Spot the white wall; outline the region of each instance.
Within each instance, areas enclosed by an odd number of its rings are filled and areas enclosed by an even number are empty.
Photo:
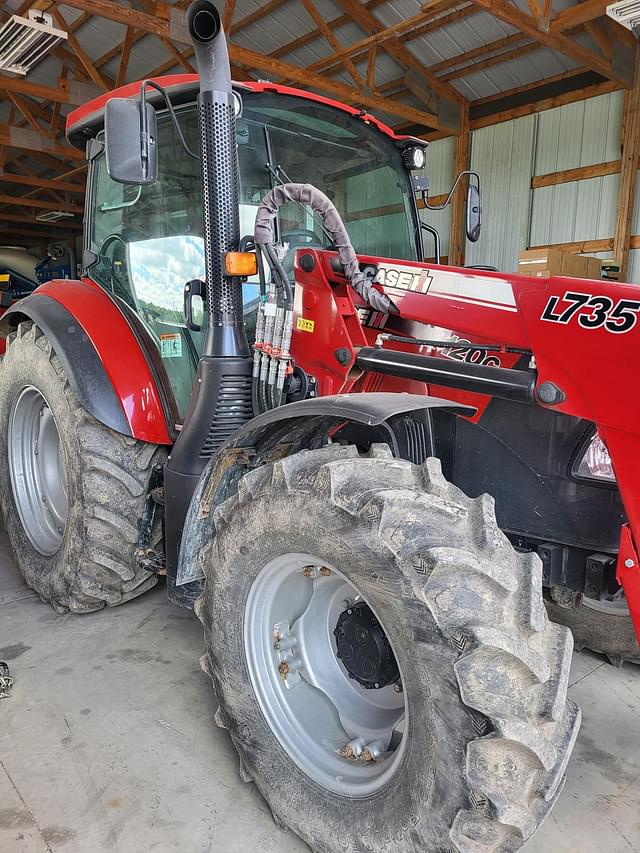
[[[479,173],[481,182],[483,218],[481,234],[477,244],[467,243],[465,254],[465,264],[489,264],[507,272],[516,269],[519,252],[526,243],[528,237],[531,171],[534,153],[535,131],[535,116],[528,116],[523,118],[484,128],[473,133],[471,144],[471,168]]]
[[[465,262],[491,264],[505,271],[516,271],[519,251],[532,246],[607,238],[612,238],[615,228],[619,175],[615,174],[531,190],[531,177],[619,159],[623,98],[623,92],[615,92],[474,131],[471,137],[471,167],[480,173],[483,193],[483,229],[477,245],[466,243]],[[454,155],[454,140],[443,140],[429,147],[428,155],[436,149],[439,153],[434,163],[437,175],[452,174]],[[640,249],[630,253],[629,280],[640,283]],[[639,176],[632,227],[633,235],[640,234],[640,180]],[[443,161],[443,157],[448,158],[449,171]],[[600,257],[611,257],[611,253],[601,253]]]
[[[454,180],[455,138],[450,137],[430,143],[427,151],[427,167],[424,172],[430,177],[430,195],[440,195],[449,192]],[[450,220],[451,222],[451,208],[450,206],[441,211],[433,211],[423,210],[419,213],[423,221],[438,229],[441,240],[441,252],[444,257],[448,254]],[[433,253],[433,242],[431,236],[425,231],[423,237],[425,252],[427,257],[431,257]]]

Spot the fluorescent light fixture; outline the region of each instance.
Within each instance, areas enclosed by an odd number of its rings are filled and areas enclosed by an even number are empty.
[[[42,222],[57,222],[69,218],[74,218],[74,214],[69,212],[61,211],[48,211],[43,213],[36,216],[36,220]]]
[[[621,25],[633,32],[640,26],[640,0],[621,0],[606,7],[606,15]]]
[[[30,10],[27,19],[14,14],[0,29],[0,70],[18,75],[24,76],[39,62],[46,57],[59,42],[67,39],[68,34],[53,27],[53,19],[51,15],[35,10]]]

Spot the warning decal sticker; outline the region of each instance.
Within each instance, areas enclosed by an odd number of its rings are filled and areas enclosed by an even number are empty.
[[[312,333],[314,333],[315,321],[301,317],[299,317],[296,326],[297,330]]]
[[[160,335],[160,350],[162,358],[178,358],[182,356],[182,339],[180,333],[166,333]]]

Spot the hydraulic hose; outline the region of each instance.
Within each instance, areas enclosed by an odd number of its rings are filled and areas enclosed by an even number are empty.
[[[310,184],[288,183],[274,187],[262,201],[257,211],[254,233],[254,243],[272,247],[274,240],[273,221],[280,206],[288,202],[299,202],[307,205],[320,216],[335,245],[346,276],[350,284],[367,304],[377,311],[384,313],[397,313],[397,310],[387,295],[377,290],[360,270],[357,257],[346,228],[335,206],[325,194]]]

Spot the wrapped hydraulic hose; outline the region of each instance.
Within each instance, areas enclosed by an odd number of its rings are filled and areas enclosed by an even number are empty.
[[[265,196],[257,210],[254,236],[254,240],[259,259],[264,258],[272,271],[272,287],[265,291],[261,286],[261,300],[259,312],[264,316],[257,321],[260,334],[254,347],[254,413],[279,406],[283,403],[285,378],[290,366],[290,349],[293,327],[293,288],[277,254],[274,244],[273,222],[280,206],[289,202],[307,205],[322,218],[324,227],[334,244],[350,285],[376,311],[390,313],[396,310],[389,298],[373,286],[360,270],[357,257],[344,224],[336,208],[326,195],[310,184],[287,183],[276,187]]]
[[[254,234],[255,244],[272,245],[274,241],[273,222],[279,207],[288,202],[295,202],[305,204],[322,217],[324,226],[331,236],[350,284],[367,304],[377,311],[384,313],[396,313],[395,306],[385,294],[377,290],[360,270],[356,254],[343,221],[335,206],[325,194],[310,184],[289,183],[277,186],[268,193],[262,201],[257,211]]]

